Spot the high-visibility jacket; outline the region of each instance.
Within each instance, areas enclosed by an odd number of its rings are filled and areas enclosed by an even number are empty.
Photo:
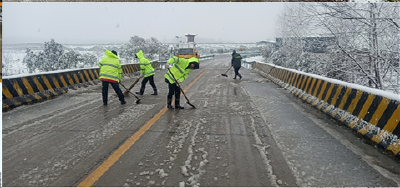
[[[138,50],[140,51],[136,53],[137,58],[138,57],[140,64],[140,73],[144,75],[144,77],[147,77],[155,74],[154,68],[153,67],[149,60],[146,58],[145,58],[142,50]]]
[[[181,58],[176,57],[178,56],[174,56],[168,60],[167,63],[173,65],[170,69],[170,70],[175,77],[175,79],[179,80],[179,82],[183,82],[188,76],[190,72],[193,69],[188,68],[189,63],[196,60],[192,59],[190,62],[189,59]],[[167,69],[167,73],[165,74],[165,78],[168,79],[171,84],[175,83],[175,81],[173,77]]]
[[[119,83],[121,79],[122,75],[122,68],[120,64],[118,56],[108,50],[106,50],[105,53],[106,57],[105,57],[101,60],[99,64],[100,70],[100,74],[99,76],[101,81],[108,81],[116,83]]]

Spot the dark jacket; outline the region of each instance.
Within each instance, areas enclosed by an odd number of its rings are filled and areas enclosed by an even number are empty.
[[[236,68],[241,67],[241,62],[242,58],[240,54],[234,52],[232,55],[231,65]]]

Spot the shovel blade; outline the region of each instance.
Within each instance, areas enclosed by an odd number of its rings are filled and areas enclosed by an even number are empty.
[[[139,103],[141,99],[137,99],[136,102],[136,104],[140,104]]]
[[[189,105],[196,109],[196,107],[192,104],[189,102],[187,102]]]
[[[225,74],[221,74],[222,76],[227,77],[229,77]]]

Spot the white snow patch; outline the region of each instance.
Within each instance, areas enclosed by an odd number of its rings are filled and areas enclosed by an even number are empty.
[[[270,161],[267,156],[268,152],[265,150],[270,147],[269,145],[267,146],[264,145],[261,140],[258,136],[258,134],[255,128],[255,122],[253,117],[249,117],[251,118],[251,128],[253,132],[253,135],[255,139],[257,148],[259,151],[264,164],[266,167],[268,173],[267,174],[267,175],[270,180],[272,186],[278,186],[276,177],[273,173],[272,166],[270,165]]]
[[[240,110],[244,107],[242,106],[237,102],[233,102],[231,103],[230,103],[228,107],[231,109],[233,109],[235,111],[242,111]]]
[[[203,108],[207,108],[208,102],[209,101],[204,101],[204,103]]]

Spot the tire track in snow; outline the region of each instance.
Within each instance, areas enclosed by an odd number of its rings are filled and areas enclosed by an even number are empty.
[[[270,166],[270,161],[267,156],[268,155],[268,151],[266,150],[271,146],[269,145],[264,145],[261,140],[258,136],[258,134],[255,128],[254,118],[250,116],[251,122],[251,130],[253,131],[253,135],[255,139],[256,143],[255,147],[258,149],[264,164],[266,166],[268,178],[269,178],[272,186],[274,186],[278,187],[277,181],[281,183],[283,181],[277,180],[276,175],[273,174],[273,170],[271,164]]]

